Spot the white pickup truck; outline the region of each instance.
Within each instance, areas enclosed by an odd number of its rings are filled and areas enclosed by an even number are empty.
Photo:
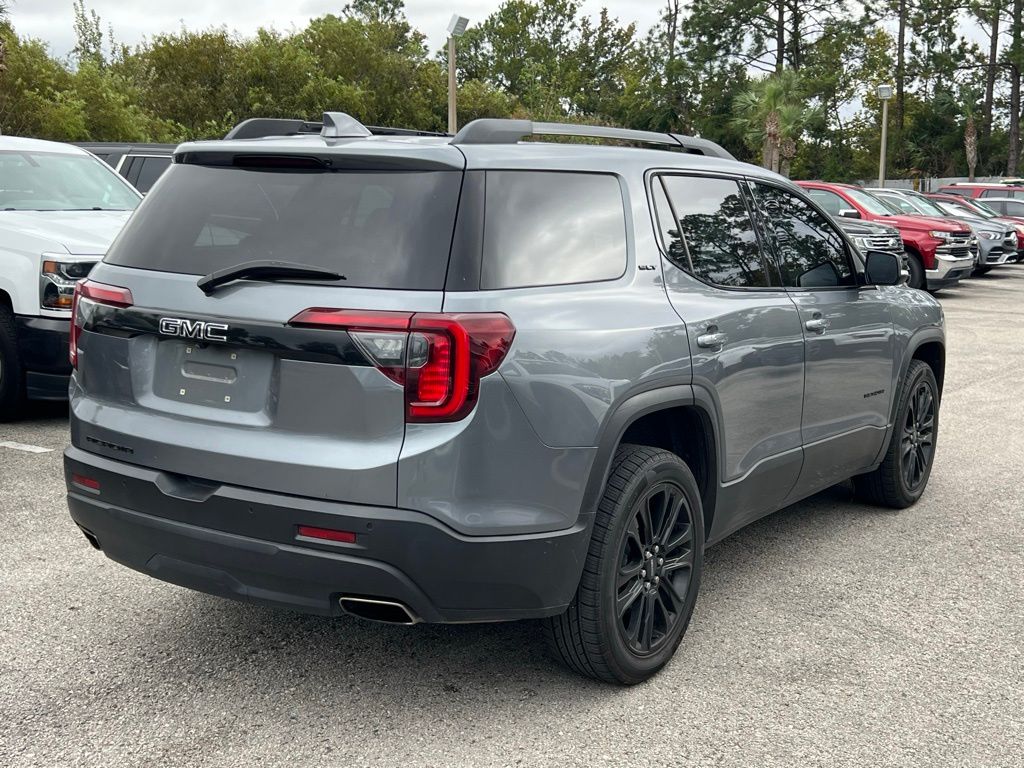
[[[141,199],[141,195],[104,163],[82,149],[66,144],[0,135],[0,422],[17,416],[25,399],[66,399],[71,368],[67,351],[73,287],[103,255]]]

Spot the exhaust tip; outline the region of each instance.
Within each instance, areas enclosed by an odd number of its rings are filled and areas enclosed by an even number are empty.
[[[372,621],[384,623],[404,625],[412,625],[420,622],[417,616],[405,605],[397,601],[343,596],[338,600],[342,610],[349,614]]]

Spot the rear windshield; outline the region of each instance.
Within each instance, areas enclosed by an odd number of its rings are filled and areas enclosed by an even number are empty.
[[[108,263],[137,268],[200,275],[254,260],[281,260],[332,270],[345,276],[344,287],[439,290],[443,288],[461,182],[460,171],[302,171],[174,164],[124,229],[105,259]]]

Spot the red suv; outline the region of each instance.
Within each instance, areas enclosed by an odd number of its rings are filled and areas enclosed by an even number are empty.
[[[934,217],[903,215],[884,201],[859,187],[852,185],[811,181],[797,181],[798,185],[805,189],[809,197],[826,211],[834,216],[876,221],[895,227],[900,233],[906,251],[911,286],[932,291],[956,284],[960,278],[969,276],[974,266],[974,256],[971,250],[972,233],[965,225],[953,220]]]
[[[1024,198],[1024,186],[1011,184],[997,183],[971,183],[957,182],[939,188],[937,191],[942,194],[956,195],[971,198]]]

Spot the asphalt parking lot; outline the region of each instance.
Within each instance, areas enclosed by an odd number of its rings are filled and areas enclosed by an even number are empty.
[[[1024,266],[1010,266],[941,294],[948,321],[948,364],[936,464],[923,502],[901,514],[860,506],[839,486],[750,526],[709,551],[695,618],[673,662],[654,681],[626,690],[578,679],[548,658],[535,624],[403,628],[295,615],[216,599],[161,583],[111,563],[89,546],[66,515],[60,451],[67,441],[66,407],[35,406],[26,421],[0,427],[0,766],[295,766],[834,765],[1020,766],[1024,729],[1024,493],[1020,465],[1024,449]],[[2,446],[6,441],[53,449],[39,454]]]

